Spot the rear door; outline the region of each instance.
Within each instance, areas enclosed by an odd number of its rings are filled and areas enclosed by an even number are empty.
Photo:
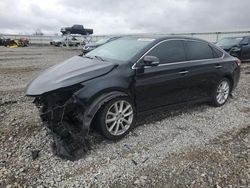
[[[189,100],[195,100],[209,97],[214,86],[220,78],[221,73],[222,75],[222,70],[223,66],[222,61],[219,57],[223,56],[223,53],[209,45],[209,43],[201,41],[191,40],[185,40],[185,44],[187,55],[189,76],[188,77],[189,81],[188,86],[191,91],[190,92]]]

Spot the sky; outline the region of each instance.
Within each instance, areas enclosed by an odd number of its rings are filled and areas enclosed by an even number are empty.
[[[173,33],[196,32],[222,31],[241,30],[250,30],[250,0],[242,0],[238,1],[232,0],[0,0],[0,33],[13,34],[31,34],[38,30],[42,31],[45,34],[51,34],[60,33],[60,28],[72,26],[74,24],[84,25],[85,28],[94,28],[94,34],[100,35],[103,34],[123,34],[146,33]]]

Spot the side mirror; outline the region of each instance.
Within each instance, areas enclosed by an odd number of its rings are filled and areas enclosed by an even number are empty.
[[[159,63],[159,58],[158,58],[154,56],[145,56],[143,59],[143,65],[146,66],[158,66],[160,62]]]

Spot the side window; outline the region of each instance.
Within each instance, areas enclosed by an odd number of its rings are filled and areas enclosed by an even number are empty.
[[[194,41],[186,41],[187,55],[188,60],[197,60],[206,59],[210,59],[214,58],[213,52],[211,48],[208,44],[209,43]]]
[[[158,57],[160,61],[160,64],[178,62],[184,61],[186,60],[184,46],[183,41],[177,40],[171,40],[162,43],[158,45],[150,51],[147,55],[154,56]]]

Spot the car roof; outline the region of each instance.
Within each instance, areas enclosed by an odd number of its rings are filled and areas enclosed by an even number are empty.
[[[151,39],[153,40],[154,38],[154,41],[158,41],[159,43],[159,41],[168,40],[175,39],[190,40],[194,40],[203,42],[207,42],[208,44],[208,41],[198,38],[194,37],[181,36],[173,35],[133,35],[129,36],[123,36],[126,38],[136,38],[141,39],[139,38],[144,39]]]

